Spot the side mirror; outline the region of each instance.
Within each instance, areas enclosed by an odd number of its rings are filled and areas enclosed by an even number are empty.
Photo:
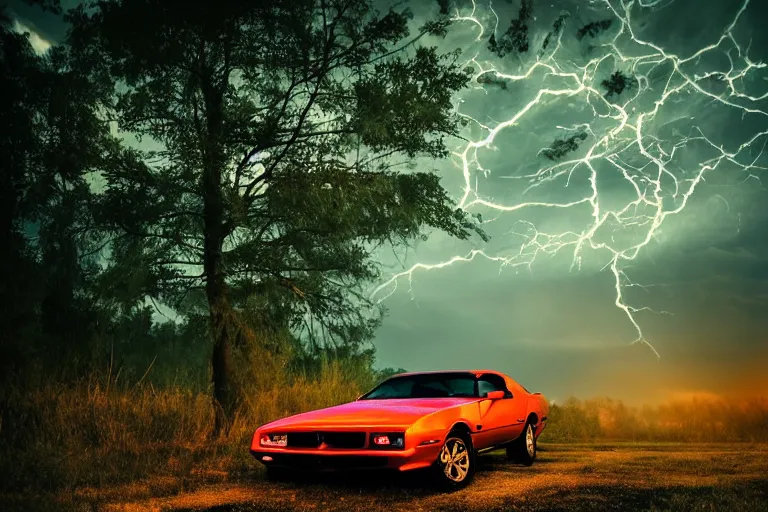
[[[504,391],[489,391],[491,392],[487,392],[485,397],[486,399],[495,400],[502,399],[506,396]]]

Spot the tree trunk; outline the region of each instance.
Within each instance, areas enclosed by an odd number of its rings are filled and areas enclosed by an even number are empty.
[[[215,420],[214,436],[224,435],[228,433],[231,418],[237,404],[236,393],[232,380],[231,349],[237,326],[233,319],[233,312],[229,302],[225,273],[222,260],[224,239],[226,235],[224,224],[225,217],[222,176],[224,165],[223,150],[221,144],[222,124],[222,95],[208,83],[201,84],[204,93],[206,112],[206,131],[203,143],[203,170],[201,183],[204,206],[204,269],[206,277],[206,291],[213,342],[212,359],[212,379]]]
[[[211,328],[213,340],[212,365],[213,400],[215,415],[214,436],[226,435],[229,430],[231,418],[237,403],[236,396],[231,377],[231,340],[233,325],[231,325],[229,309],[225,294],[208,291]]]
[[[221,174],[205,172],[206,191],[204,210],[206,227],[204,239],[204,266],[207,279],[206,290],[213,343],[212,358],[212,374],[213,396],[216,418],[214,435],[227,434],[229,427],[229,421],[236,405],[236,396],[232,387],[230,353],[233,337],[237,328],[232,316],[231,306],[229,302],[225,277],[222,266],[222,251],[223,237],[221,233],[223,211],[220,182],[218,187],[213,186]]]

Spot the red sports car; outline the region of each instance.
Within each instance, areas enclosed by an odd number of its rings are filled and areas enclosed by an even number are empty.
[[[438,480],[452,488],[469,484],[475,472],[475,454],[504,446],[510,459],[525,465],[531,465],[536,457],[536,440],[546,426],[549,405],[541,393],[531,393],[506,375],[488,370],[401,373],[386,380],[354,402],[295,415],[263,425],[254,434],[250,451],[271,472],[286,468],[322,470],[329,469],[393,468],[402,471],[431,467]]]

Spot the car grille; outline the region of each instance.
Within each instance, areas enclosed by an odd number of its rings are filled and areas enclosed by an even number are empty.
[[[336,432],[326,432],[321,434],[324,441],[329,447],[338,448],[348,448],[350,449],[363,448],[366,440],[366,432],[350,432],[346,433]]]
[[[298,448],[317,448],[323,441],[329,448],[352,449],[359,449],[365,447],[366,437],[366,432],[292,432],[287,434],[287,446]]]
[[[287,434],[287,446],[301,448],[314,448],[319,446],[321,441],[317,432],[294,432]]]

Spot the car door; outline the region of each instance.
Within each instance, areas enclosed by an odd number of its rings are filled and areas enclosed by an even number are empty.
[[[477,427],[475,446],[480,449],[498,445],[517,437],[522,430],[522,425],[518,421],[521,400],[515,398],[507,387],[503,378],[495,374],[483,374],[478,379],[478,393],[481,398],[491,391],[501,391],[505,392],[505,398],[494,400],[486,400],[479,403],[479,415],[481,423]]]
[[[510,405],[513,412],[514,422],[513,426],[509,432],[509,440],[515,439],[521,435],[525,426],[529,409],[530,394],[518,384],[507,377],[505,381],[507,387],[511,392],[513,401]]]

